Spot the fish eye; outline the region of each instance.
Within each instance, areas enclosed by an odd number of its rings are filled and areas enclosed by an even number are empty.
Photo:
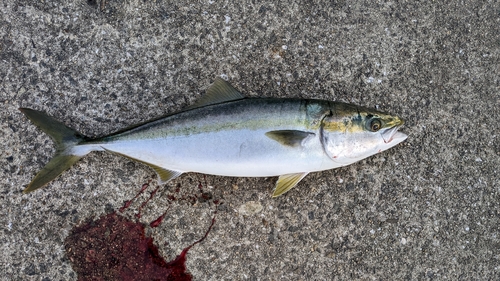
[[[381,121],[378,119],[373,119],[368,123],[369,125],[369,130],[373,132],[376,132],[380,130],[382,126],[382,125]]]

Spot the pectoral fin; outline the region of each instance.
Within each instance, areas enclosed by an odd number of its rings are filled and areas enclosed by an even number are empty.
[[[187,107],[187,109],[191,109],[213,104],[242,99],[245,97],[227,82],[221,78],[216,78],[211,86],[207,89],[205,94],[191,106]]]
[[[155,165],[150,163],[145,162],[134,158],[121,153],[120,153],[107,149],[103,148],[107,151],[124,157],[144,164],[147,165],[153,169],[158,174],[159,180],[159,184],[163,184],[179,176],[183,173],[182,171],[178,171],[166,169]]]
[[[308,173],[309,172],[303,172],[305,173],[300,173],[281,175],[278,180],[274,191],[272,197],[277,197],[287,192],[298,184]]]
[[[310,135],[314,135],[314,133],[296,130],[278,130],[274,131],[270,131],[264,134],[268,137],[278,142],[283,145],[293,147],[297,147],[301,146],[303,140],[309,136]]]

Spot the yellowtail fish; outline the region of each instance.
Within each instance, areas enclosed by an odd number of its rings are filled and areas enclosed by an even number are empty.
[[[20,109],[30,120],[53,139],[57,147],[56,155],[35,177],[23,192],[31,192],[47,184],[91,151],[108,151],[148,165],[157,172],[161,184],[177,177],[186,172],[195,172],[214,175],[238,177],[262,177],[279,176],[272,196],[276,197],[290,190],[310,172],[322,171],[348,165],[394,146],[406,139],[407,135],[397,131],[405,122],[398,117],[367,108],[344,103],[311,99],[246,98],[223,79],[217,78],[198,102],[182,111],[115,133],[95,139],[90,139],[41,112],[25,108]]]

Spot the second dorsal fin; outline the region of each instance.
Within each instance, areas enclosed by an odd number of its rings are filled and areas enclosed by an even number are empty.
[[[214,104],[230,101],[242,99],[245,97],[231,85],[223,79],[218,77],[214,81],[212,85],[207,89],[205,94],[191,106],[187,107],[187,109],[191,109]]]

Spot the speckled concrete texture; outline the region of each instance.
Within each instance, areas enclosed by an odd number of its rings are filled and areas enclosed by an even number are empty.
[[[405,143],[349,167],[308,175],[298,188],[275,200],[269,197],[276,178],[230,178],[207,176],[186,173],[163,188],[146,208],[142,221],[148,222],[160,215],[169,204],[165,194],[178,186],[187,191],[196,189],[201,181],[214,197],[222,200],[214,227],[207,239],[189,252],[187,265],[195,280],[494,280],[500,277],[500,120],[500,4],[496,1],[238,1],[118,1],[114,0],[48,1],[13,1],[0,2],[0,147],[1,206],[0,227],[0,275],[2,280],[77,280],[62,245],[71,228],[85,220],[119,208],[125,200],[131,199],[143,183],[156,176],[149,167],[106,153],[92,153],[43,189],[24,196],[21,191],[55,152],[51,140],[25,118],[16,108],[29,107],[44,111],[90,137],[102,135],[176,111],[193,103],[216,77],[223,77],[248,96],[321,98],[353,103],[394,113],[408,120],[403,130],[409,137]],[[166,259],[172,258],[206,231],[215,207],[204,201],[193,205],[175,201],[162,227],[149,230]]]

